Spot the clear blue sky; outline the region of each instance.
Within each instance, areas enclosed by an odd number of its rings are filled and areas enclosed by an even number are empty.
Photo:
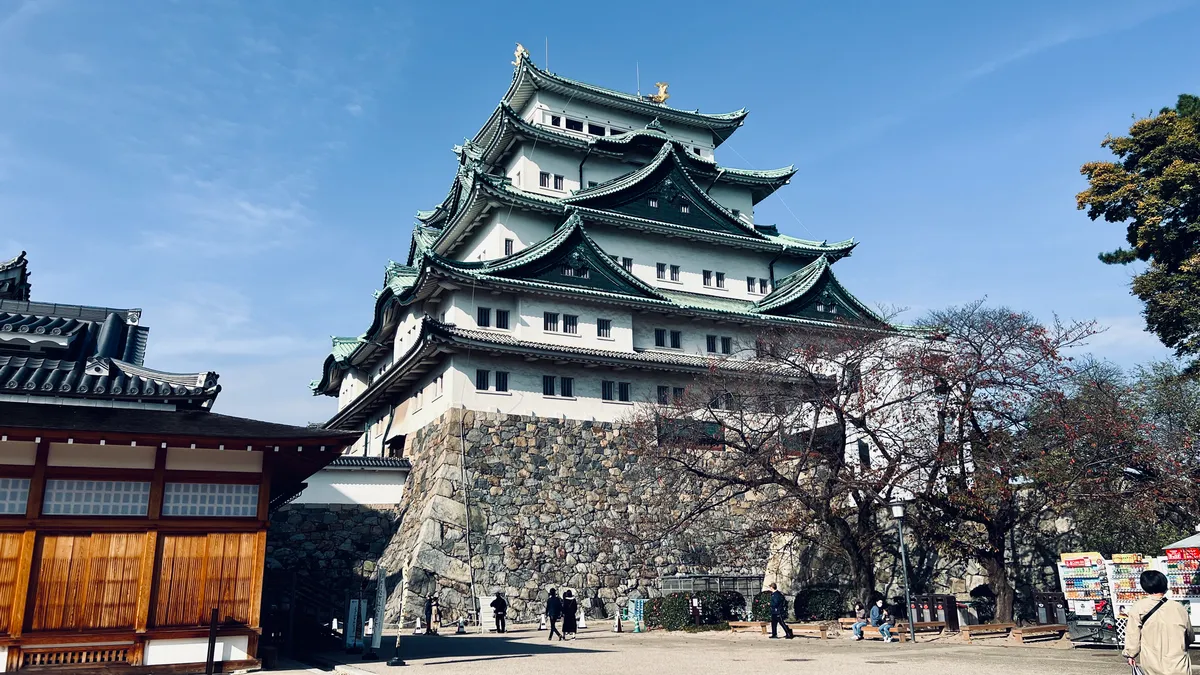
[[[748,106],[749,121],[717,154],[726,165],[759,168],[797,164],[794,183],[761,205],[755,217],[798,237],[862,240],[854,255],[837,266],[842,279],[864,301],[909,307],[908,321],[927,309],[984,297],[1045,317],[1096,318],[1112,328],[1092,344],[1098,354],[1127,365],[1166,354],[1153,337],[1141,332],[1140,305],[1128,295],[1129,269],[1101,266],[1095,255],[1123,243],[1123,227],[1093,223],[1074,208],[1081,163],[1107,157],[1098,142],[1185,92],[1200,93],[1200,57],[1194,47],[1200,12],[1196,2],[745,2],[666,3],[609,1],[602,3],[232,1],[0,0],[0,258],[30,250],[35,300],[143,308],[152,333],[147,365],[171,371],[217,370],[224,386],[217,411],[293,422],[324,420],[333,401],[310,397],[306,384],[318,374],[331,334],[354,335],[366,329],[385,261],[405,258],[414,212],[442,200],[455,167],[451,146],[476,132],[508,86],[514,41],[522,41],[541,65],[548,37],[552,71],[625,91],[635,88],[635,61],[643,82],[670,81],[673,106],[719,112]]]

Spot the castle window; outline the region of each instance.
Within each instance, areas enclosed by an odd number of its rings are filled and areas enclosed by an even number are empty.
[[[485,328],[490,327],[491,321],[491,308],[485,307],[477,307],[477,323],[478,327]]]
[[[718,336],[714,335],[706,335],[706,351],[710,353],[717,353]]]
[[[601,338],[611,338],[611,319],[603,318],[597,318],[597,336]]]
[[[680,281],[680,272],[681,274],[680,266],[676,265],[670,265],[670,275],[671,281]]]
[[[495,327],[498,329],[509,330],[509,310],[503,310],[497,309],[495,312]]]
[[[578,315],[563,314],[563,332],[567,334],[578,334]]]
[[[860,463],[864,468],[869,468],[871,464],[870,449],[869,445],[865,441],[859,440],[857,443],[857,447]]]
[[[509,256],[513,254],[514,250],[514,240],[510,238],[506,238],[504,241],[504,255]]]
[[[666,279],[667,264],[663,263],[656,263],[656,275],[658,279]]]
[[[64,480],[46,480],[42,511],[46,515],[74,515],[147,516],[150,488],[150,481]]]
[[[544,331],[549,332],[558,332],[559,328],[559,314],[551,312],[544,312]]]
[[[633,259],[628,257],[623,257],[621,260],[623,268],[628,272],[633,273]]]
[[[631,382],[618,382],[618,400],[624,402],[631,402]]]
[[[823,312],[825,311],[825,307],[823,304],[819,303],[816,306],[816,311],[819,312]]]
[[[496,371],[495,376],[495,390],[498,392],[505,392],[509,391],[508,383],[509,373],[505,371]]]
[[[672,387],[672,402],[677,403],[682,403],[685,393],[685,387]]]
[[[605,401],[611,401],[615,399],[615,382],[611,381],[602,381],[601,385],[601,398]]]
[[[259,485],[247,484],[165,483],[164,488],[162,515],[167,516],[179,516],[256,517],[258,513],[259,493]]]
[[[756,292],[756,278],[752,276],[749,276],[746,278],[747,282],[747,292],[752,294]]]
[[[600,136],[604,136],[606,131],[604,126],[590,123],[588,125],[588,133],[592,135]]]
[[[703,280],[703,285],[707,287],[713,286],[712,285],[713,272],[710,270],[703,270],[702,274]]]
[[[557,377],[551,375],[543,375],[543,396],[556,396]]]
[[[658,206],[658,199],[656,198],[649,198],[648,201],[648,205],[652,208],[657,208]]]
[[[564,176],[560,175],[554,175],[554,189],[560,191],[564,189]]]
[[[667,338],[667,331],[664,329],[655,329],[655,347],[665,347]]]
[[[584,125],[582,121],[576,120],[570,118],[566,118],[565,125],[568,130],[580,132],[584,131]]]
[[[575,270],[568,264],[565,263],[561,266],[560,271],[561,275],[569,277],[575,276]]]
[[[609,127],[609,136],[616,136],[625,134],[627,132],[624,130],[613,127]]]
[[[563,397],[573,397],[573,385],[574,379],[571,377],[560,377],[560,395]]]
[[[670,403],[670,387],[661,385],[657,386],[657,402],[662,405],[666,405]]]
[[[557,115],[550,115],[550,122],[552,126],[561,127],[562,123],[561,121],[561,117]]]
[[[486,369],[476,369],[475,383],[476,389],[480,391],[487,391],[490,386],[490,371]]]
[[[597,186],[598,185],[598,181],[589,180],[587,183],[588,188],[592,188]]]
[[[671,348],[677,349],[681,348],[682,339],[682,335],[681,331],[670,331],[670,344]]]
[[[732,341],[731,337],[721,337],[721,354],[731,354],[732,350]]]
[[[828,309],[829,313],[836,314],[838,313],[838,309],[836,305],[830,305]]]
[[[551,185],[551,175],[547,172],[539,172],[539,186],[545,188],[549,188]]]
[[[719,288],[725,288],[725,273],[719,271],[715,273],[716,281],[716,286]]]
[[[697,147],[693,147],[693,152],[698,155],[702,154],[701,148]]]
[[[759,289],[760,293],[765,294],[768,292],[768,280],[764,278],[759,278]]]
[[[681,213],[690,213],[690,205],[686,203],[682,204],[681,204],[679,208]]]

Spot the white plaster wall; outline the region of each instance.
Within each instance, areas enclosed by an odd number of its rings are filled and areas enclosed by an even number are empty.
[[[629,309],[611,305],[559,301],[531,294],[518,298],[519,321],[515,328],[515,335],[518,339],[579,348],[590,348],[620,351],[631,351],[633,347],[632,317]],[[562,334],[562,314],[573,314],[578,316],[578,334]],[[612,323],[612,339],[604,339],[597,337],[597,318],[609,318]],[[559,312],[559,332],[545,332],[544,327],[544,312]]]
[[[453,292],[446,304],[445,321],[460,327],[492,331],[504,335],[516,335],[515,328],[520,322],[518,297],[509,293],[496,293],[483,289],[477,289],[473,292],[469,289]],[[479,307],[491,308],[491,328],[480,327],[477,322],[478,316],[477,311]],[[504,330],[495,328],[496,310],[509,310],[509,330]]]
[[[707,335],[726,336],[732,338],[733,357],[738,358],[753,358],[755,341],[762,329],[757,327],[742,328],[732,323],[719,323],[712,321],[694,321],[684,318],[669,318],[662,315],[647,314],[638,316],[633,328],[633,347],[640,350],[655,351],[670,353],[685,353],[722,358],[724,354],[712,354],[707,352]],[[682,333],[681,349],[661,348],[655,346],[655,330],[660,328],[668,331],[666,344],[670,344],[670,331],[677,330]],[[721,343],[718,338],[718,351]]]
[[[408,434],[419,429],[435,419],[450,408],[455,397],[453,377],[448,376],[445,370],[448,364],[448,359],[446,364],[428,373],[417,383],[406,402],[393,421],[389,435]],[[446,375],[443,381],[442,395],[436,397],[434,382],[439,375]],[[371,455],[378,455],[380,439],[373,439]],[[416,391],[422,391],[421,406],[417,406]]]
[[[748,188],[725,184],[718,182],[709,189],[708,194],[719,203],[727,208],[736,210],[753,222],[753,211],[754,207],[752,195]],[[702,184],[702,189],[708,186]]]
[[[226,450],[178,448],[171,447],[167,448],[166,470],[219,471],[256,473],[261,473],[263,464],[263,451],[247,451],[244,446],[226,446]]]
[[[523,358],[475,353],[469,358],[462,354],[453,356],[452,370],[455,389],[459,394],[453,405],[479,411],[542,416],[613,422],[625,420],[630,416],[636,403],[655,400],[658,385],[687,386],[695,379],[685,374],[647,372],[628,369],[620,370],[605,367],[587,368],[569,365],[557,366],[550,361],[527,362]],[[509,372],[509,393],[475,391],[474,386],[475,370],[484,367],[493,372],[500,371]],[[542,394],[542,379],[544,375],[574,377],[574,398],[547,397]],[[602,380],[631,383],[631,403],[603,401],[601,397]]]
[[[0,464],[30,466],[34,465],[36,460],[36,453],[37,445],[33,442],[0,441]]]
[[[416,341],[424,314],[423,307],[411,305],[404,308],[404,314],[398,323],[393,336],[393,362],[397,361],[412,348]]]
[[[106,445],[51,443],[47,462],[49,466],[119,468],[126,469],[154,469],[156,449],[152,446]]]
[[[634,163],[621,161],[604,157],[590,156],[584,166],[584,188],[590,180],[600,183],[625,175],[640,168],[644,163]]]
[[[208,637],[198,638],[166,639],[153,639],[146,642],[144,658],[145,665],[152,666],[191,663],[205,663],[207,656]],[[236,661],[249,659],[247,636],[228,636],[216,638],[215,661]]]
[[[347,405],[351,402],[366,389],[366,375],[357,369],[349,369],[343,376],[338,398],[338,406],[339,410]]]
[[[747,292],[746,276],[769,279],[769,264],[774,256],[770,253],[747,250],[726,246],[661,237],[599,224],[591,224],[587,231],[606,253],[620,257],[631,257],[634,261],[634,275],[653,286],[658,286],[668,290],[684,291],[720,297],[756,301],[764,295]],[[659,262],[679,265],[681,269],[681,282],[657,279],[655,264]],[[702,273],[704,269],[726,272],[726,289],[704,286]],[[777,277],[779,267],[776,262]]]
[[[408,471],[367,469],[335,468],[328,467],[305,480],[308,486],[294,502],[302,504],[356,504],[360,505],[381,504],[399,504]]]
[[[568,196],[579,189],[579,169],[582,156],[574,152],[544,143],[535,144],[531,142],[522,144],[519,152],[525,160],[521,166],[522,180],[522,189],[558,199]],[[553,190],[553,180],[549,188],[540,187],[540,175],[542,171],[564,176],[564,190]]]
[[[455,259],[467,261],[496,259],[504,256],[504,239],[509,238],[514,240],[514,254],[549,237],[553,233],[555,226],[565,218],[560,216],[553,217],[517,209],[500,208],[486,215],[480,224],[453,253]]]

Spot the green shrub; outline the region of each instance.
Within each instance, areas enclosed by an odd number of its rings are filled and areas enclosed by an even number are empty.
[[[815,587],[802,590],[796,595],[794,603],[794,613],[797,620],[802,621],[819,621],[832,620],[838,618],[844,610],[845,604],[840,592],[836,588],[822,587]]]
[[[663,627],[663,609],[665,602],[665,598],[660,596],[655,598],[649,599],[644,608],[644,620],[647,628],[659,628]]]
[[[685,626],[683,629],[684,632],[693,633],[711,631],[728,631],[730,627],[728,622],[722,622],[714,624],[707,624],[699,626],[691,625]]]
[[[771,620],[770,601],[771,593],[767,591],[762,591],[755,596],[752,605],[752,621],[767,621]]]
[[[692,598],[700,600],[700,621],[702,625],[710,626],[725,623],[730,620],[731,610],[730,603],[744,602],[739,594],[720,593],[708,591],[693,593],[674,593],[658,598],[651,599],[646,606],[645,620],[648,628],[663,628],[669,630],[680,630],[696,624],[692,614]]]
[[[722,618],[726,621],[746,620],[746,605],[744,596],[740,593],[736,591],[721,591],[719,593],[722,611]]]

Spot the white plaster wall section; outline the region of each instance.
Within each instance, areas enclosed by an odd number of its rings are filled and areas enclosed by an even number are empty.
[[[614,422],[628,419],[637,403],[657,400],[657,386],[688,387],[695,377],[684,373],[673,373],[604,367],[584,368],[577,365],[556,365],[550,360],[530,361],[520,357],[496,356],[484,353],[474,353],[469,358],[461,354],[454,356],[453,379],[462,396],[455,403],[467,409],[489,412]],[[631,391],[631,402],[605,401],[602,397],[602,382],[607,380],[615,383],[629,382]],[[573,397],[543,395],[543,376],[555,376],[557,389],[561,385],[561,377],[573,377]],[[490,387],[486,392],[475,390],[476,369],[489,369]],[[495,374],[498,370],[509,373],[509,393],[495,393]]]
[[[466,244],[457,248],[454,255],[456,259],[465,261],[488,260],[504,257],[505,239],[513,239],[513,253],[518,252],[549,237],[553,232],[555,227],[564,218],[531,212],[516,208],[503,207],[489,213],[469,237]]]
[[[238,445],[226,445],[226,450],[214,449],[198,449],[171,447],[167,449],[166,470],[212,471],[217,470],[230,472],[261,473],[263,465],[263,452],[246,451],[246,444]]]
[[[37,444],[33,442],[13,441],[0,441],[0,464],[8,465],[31,466],[35,464],[36,458]]]
[[[631,310],[617,306],[569,301],[559,301],[539,296],[527,295],[520,298],[520,323],[516,330],[519,339],[551,345],[560,345],[578,348],[591,348],[618,351],[633,351]],[[611,339],[601,339],[597,333],[597,321],[600,317],[611,320]],[[545,331],[545,315],[548,311],[558,315],[558,331]],[[577,332],[573,334],[566,333],[564,315],[577,316]]]
[[[516,325],[520,318],[518,312],[518,303],[516,297],[509,293],[501,293],[485,288],[469,289],[456,291],[448,308],[448,322],[460,327],[490,331],[503,335],[514,335]],[[508,311],[508,329],[497,328],[497,310]],[[478,308],[487,308],[488,326],[480,326]]]
[[[746,278],[769,279],[769,263],[775,257],[772,253],[677,239],[598,224],[590,224],[587,231],[607,254],[633,258],[635,276],[652,285],[669,290],[684,291],[721,297],[756,301],[764,296],[759,292],[749,293]],[[680,282],[671,282],[669,265],[678,265],[680,269]],[[657,279],[657,263],[668,264],[667,279]],[[725,289],[715,287],[715,273],[719,271],[725,273]],[[703,270],[713,271],[713,285],[706,287],[703,282]]]
[[[451,407],[454,400],[454,391],[451,377],[445,377],[449,359],[424,375],[411,390],[407,407],[408,413],[401,418],[393,420],[390,434],[407,434],[419,429],[435,419]],[[438,390],[438,377],[442,377],[440,394]]]
[[[350,404],[354,400],[366,389],[366,376],[363,372],[356,368],[351,368],[345,372],[339,392],[338,403],[339,410]]]
[[[188,663],[205,663],[207,656],[208,639],[204,638],[157,639],[148,640],[145,647],[144,664],[148,666],[157,666]],[[216,639],[215,661],[239,661],[248,659],[248,636],[224,636]]]
[[[545,143],[527,143],[522,145],[521,152],[526,158],[525,168],[522,169],[523,173],[528,169],[530,176],[526,183],[526,190],[559,199],[568,196],[579,189],[579,169],[582,156],[572,151]],[[541,186],[540,172],[550,173],[549,186]],[[563,176],[563,189],[556,189],[554,176]]]
[[[407,470],[389,469],[385,470],[341,468],[326,467],[306,480],[307,486],[294,503],[305,504],[346,504],[363,505],[398,504],[403,496],[403,488],[407,475]]]
[[[710,189],[706,183],[701,183],[702,190],[708,188],[708,195],[723,206],[729,209],[738,211],[741,216],[745,216],[748,223],[753,223],[753,212],[754,206],[751,192],[748,188],[716,182]]]
[[[584,133],[574,135],[587,136],[587,122],[628,131],[645,128],[654,118],[605,107],[575,98],[570,98],[551,92],[539,91],[526,106],[522,117],[532,123],[550,126],[549,121],[545,119],[545,113],[557,114],[584,122],[585,126]],[[699,148],[707,156],[711,156],[713,145],[711,132],[659,119],[665,130],[680,141]],[[569,133],[565,126],[555,129]]]
[[[49,466],[80,467],[97,467],[131,469],[154,469],[156,448],[152,446],[107,445],[51,443],[47,462]]]
[[[761,333],[761,328],[750,326],[744,328],[732,323],[666,317],[658,314],[647,313],[636,316],[633,329],[633,345],[635,349],[661,352],[694,354],[718,359],[726,357],[721,352],[721,337],[731,337],[731,357],[748,359],[753,358],[755,341]],[[670,331],[679,331],[681,335],[681,349],[670,348]],[[707,335],[717,336],[717,353],[707,352]],[[656,346],[656,329],[664,329],[667,347]]]

